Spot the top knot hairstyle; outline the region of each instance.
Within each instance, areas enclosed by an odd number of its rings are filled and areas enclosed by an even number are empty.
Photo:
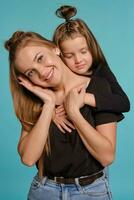
[[[72,17],[76,15],[77,11],[77,9],[76,8],[71,6],[65,5],[66,6],[61,6],[60,8],[56,10],[55,15],[56,13],[57,17],[64,18],[67,23]]]
[[[29,43],[37,45],[37,44],[47,46],[51,48],[54,48],[55,46],[52,42],[48,40],[39,34],[34,32],[27,32],[21,31],[18,31],[14,32],[12,36],[6,41],[4,47],[5,45],[5,47],[9,52],[9,58],[10,64],[14,62],[15,62],[16,54],[18,50],[25,47]]]
[[[16,31],[12,36],[10,39],[5,42],[5,47],[9,52],[11,50],[15,43],[16,43],[20,40],[25,37],[26,33],[25,35],[25,32],[21,31]]]
[[[53,36],[53,41],[60,49],[62,52],[62,42],[69,39],[73,39],[77,37],[83,37],[85,38],[89,49],[93,59],[92,67],[89,69],[91,70],[96,68],[99,64],[106,65],[107,65],[107,63],[99,45],[93,34],[87,25],[84,21],[78,18],[74,19],[73,17],[76,15],[77,11],[78,10],[74,7],[67,5],[63,6],[61,6],[61,7],[57,9],[55,13],[57,17],[63,18],[66,21],[62,23],[56,28],[56,29]]]

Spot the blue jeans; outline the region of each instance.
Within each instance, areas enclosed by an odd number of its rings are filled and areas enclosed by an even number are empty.
[[[88,185],[84,186],[80,186],[77,177],[75,180],[76,183],[74,184],[58,184],[51,180],[46,177],[45,177],[40,181],[39,182],[38,176],[35,176],[31,185],[28,195],[28,200],[112,200],[111,192],[110,192],[107,179],[104,174],[103,176],[99,178],[92,183]]]
[[[108,181],[109,183],[109,167],[105,167],[103,171],[103,173],[104,173],[106,178]]]

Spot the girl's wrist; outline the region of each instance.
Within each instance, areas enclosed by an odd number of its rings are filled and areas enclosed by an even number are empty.
[[[90,93],[87,93],[85,94],[84,103],[93,107],[96,107],[96,102],[94,94]]]

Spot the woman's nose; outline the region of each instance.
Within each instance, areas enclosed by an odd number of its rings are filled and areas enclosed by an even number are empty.
[[[51,67],[46,67],[42,65],[39,65],[38,67],[38,71],[39,77],[41,80],[45,80],[47,77],[51,69]]]
[[[35,67],[39,77],[41,80],[45,75],[45,67],[41,64],[39,63],[38,65],[37,63]]]

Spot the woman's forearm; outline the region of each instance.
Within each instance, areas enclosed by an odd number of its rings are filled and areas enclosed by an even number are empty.
[[[54,106],[53,104],[44,104],[41,114],[38,120],[32,130],[22,137],[22,138],[19,143],[18,148],[19,153],[21,157],[22,162],[27,165],[30,166],[34,165],[37,162],[41,155],[43,151],[44,147],[46,143],[49,132],[49,129],[52,117]]]
[[[92,155],[94,157],[104,166],[106,166],[110,164],[113,161],[115,152],[115,145],[113,141],[113,143],[107,138],[94,128],[85,120],[79,111],[75,113],[72,119],[73,122],[84,144],[87,149]],[[112,134],[112,132],[114,132],[113,135],[115,135],[116,130],[114,122],[109,125],[107,123],[107,126],[109,126],[109,133],[106,134]]]

